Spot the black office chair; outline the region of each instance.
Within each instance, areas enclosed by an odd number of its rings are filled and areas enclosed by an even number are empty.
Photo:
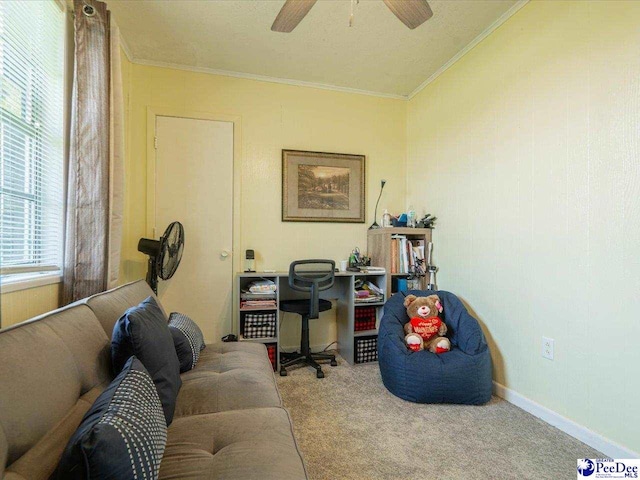
[[[337,365],[335,355],[324,353],[311,353],[309,343],[309,320],[319,318],[319,312],[330,310],[332,306],[331,301],[319,299],[319,292],[331,288],[334,284],[335,261],[312,259],[291,262],[289,270],[289,285],[292,290],[310,293],[310,299],[294,300],[285,300],[280,302],[280,311],[300,314],[302,318],[301,348],[300,352],[284,353],[280,357],[285,359],[280,366],[280,376],[287,376],[286,368],[300,363],[311,366],[316,369],[317,378],[323,378],[324,374],[317,360],[330,360],[331,367]]]

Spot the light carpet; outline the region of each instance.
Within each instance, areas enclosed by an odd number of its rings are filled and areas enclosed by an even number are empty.
[[[312,480],[443,479],[575,479],[577,458],[603,458],[603,454],[496,396],[485,406],[424,405],[408,402],[394,396],[383,387],[377,363],[351,366],[340,358],[338,367],[323,366],[325,379],[317,379],[312,369],[303,367],[290,371],[287,377],[277,377],[285,407],[291,412],[295,434],[303,454]]]

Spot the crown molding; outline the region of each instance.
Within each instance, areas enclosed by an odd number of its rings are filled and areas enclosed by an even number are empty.
[[[134,62],[132,53],[131,52],[130,48],[124,36],[123,36],[121,30],[119,36],[121,50],[122,49],[123,50],[128,60],[133,63]]]
[[[519,0],[508,10],[495,21],[486,29],[461,50],[445,64],[436,71],[405,98],[410,100],[458,61],[511,17],[527,4],[531,0]]]
[[[407,100],[407,96],[403,95],[393,94],[363,90],[354,88],[290,79],[266,76],[255,74],[223,70],[204,67],[196,67],[187,65],[139,59],[134,57],[132,63],[140,65],[174,69],[179,70],[245,79],[265,82],[282,84],[333,91],[371,96],[382,98]]]

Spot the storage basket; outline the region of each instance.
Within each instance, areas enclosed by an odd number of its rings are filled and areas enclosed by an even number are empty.
[[[246,314],[244,318],[244,323],[243,334],[244,338],[272,338],[276,337],[276,312],[271,313],[254,313]]]
[[[267,349],[269,359],[272,365],[274,371],[276,371],[277,367],[277,344],[275,343],[268,343],[270,344],[265,344],[265,345]]]
[[[374,362],[378,360],[377,341],[377,335],[372,335],[370,336],[366,336],[356,337],[354,340],[354,362],[357,364],[361,363]]]
[[[354,317],[355,315],[354,330],[357,331],[361,331],[372,330],[376,328],[376,307],[356,307],[354,310]]]

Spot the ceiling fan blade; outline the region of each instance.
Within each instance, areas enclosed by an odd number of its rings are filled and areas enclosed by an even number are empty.
[[[288,33],[295,29],[297,26],[307,14],[316,2],[318,0],[286,0],[286,1],[277,16],[271,28],[272,31]]]
[[[382,0],[397,18],[403,22],[409,29],[414,29],[433,16],[433,12],[428,4],[426,0]]]

